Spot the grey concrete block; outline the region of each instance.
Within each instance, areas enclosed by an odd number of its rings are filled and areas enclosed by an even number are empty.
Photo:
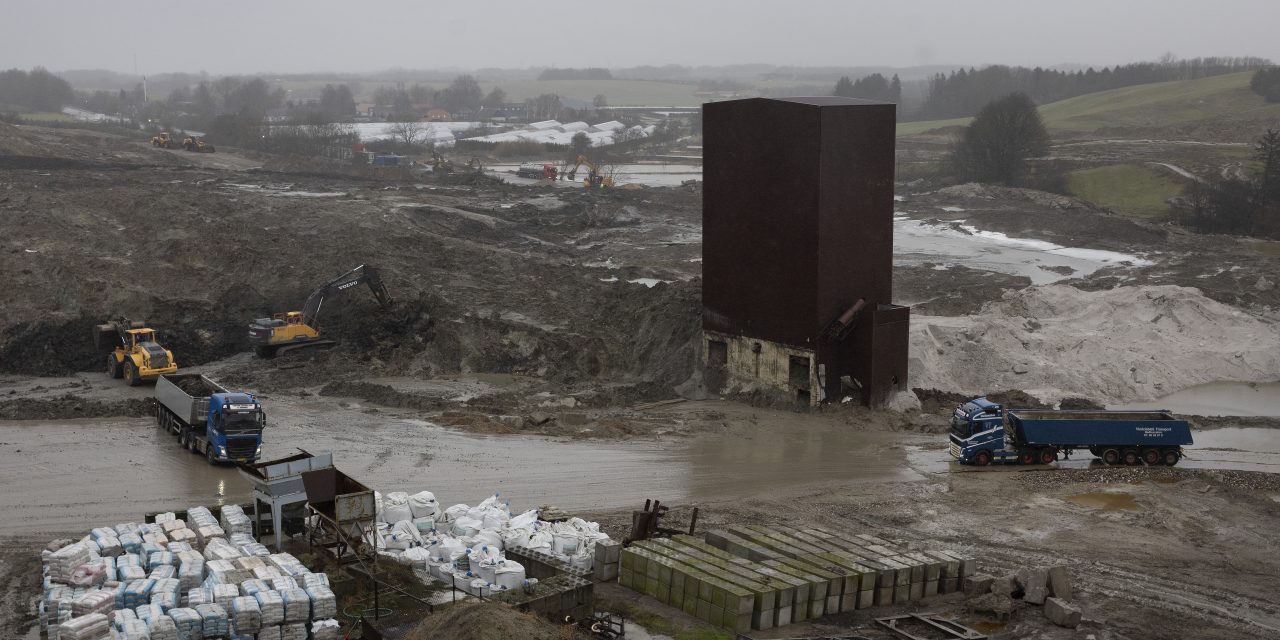
[[[1017,590],[1018,586],[1013,576],[1006,576],[993,579],[989,589],[990,592],[998,595],[1011,596]]]
[[[1048,596],[1048,572],[1042,568],[1025,568],[1018,571],[1015,577],[1018,585],[1024,591],[1023,600],[1028,603],[1042,605]]]
[[[1078,626],[1082,617],[1082,612],[1078,607],[1062,599],[1055,597],[1050,597],[1045,602],[1044,611],[1045,617],[1055,624],[1059,626],[1070,628],[1074,628]]]
[[[976,596],[985,594],[991,592],[995,577],[984,574],[978,574],[965,579],[964,584],[964,591],[967,596]]]
[[[1049,593],[1054,597],[1069,601],[1073,599],[1073,591],[1071,575],[1068,568],[1064,566],[1057,566],[1048,569]]]

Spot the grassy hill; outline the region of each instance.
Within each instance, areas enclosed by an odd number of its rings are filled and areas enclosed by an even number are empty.
[[[1157,129],[1180,125],[1223,125],[1240,122],[1280,121],[1280,104],[1268,104],[1248,88],[1252,71],[1198,79],[1141,85],[1083,95],[1041,106],[1040,111],[1051,134],[1090,133],[1108,128]],[[898,135],[909,135],[967,123],[969,118],[904,123],[899,125]]]
[[[1155,217],[1169,212],[1169,199],[1182,193],[1185,181],[1171,177],[1168,173],[1147,165],[1123,164],[1076,170],[1068,175],[1068,189],[1073,195],[1120,213],[1141,217]]]

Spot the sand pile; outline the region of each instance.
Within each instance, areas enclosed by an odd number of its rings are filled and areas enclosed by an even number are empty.
[[[1280,379],[1280,330],[1275,326],[1204,296],[1196,289],[1176,286],[1124,287],[1090,293],[1065,285],[1047,285],[1006,293],[1001,300],[987,304],[978,315],[957,317],[914,316],[911,331],[911,386],[972,394],[997,389],[1021,389],[1050,402],[1074,395],[1111,403],[1152,400],[1193,385],[1218,381],[1268,382]]]

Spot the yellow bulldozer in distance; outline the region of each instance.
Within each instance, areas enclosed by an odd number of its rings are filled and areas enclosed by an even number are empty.
[[[173,144],[173,140],[168,132],[162,132],[157,135],[152,137],[150,142],[152,146],[163,148],[172,148]]]
[[[172,353],[159,344],[155,330],[143,323],[123,319],[94,326],[95,347],[100,351],[107,351],[107,374],[114,379],[124,378],[130,386],[139,386],[144,380],[155,380],[159,375],[175,373],[179,369]]]

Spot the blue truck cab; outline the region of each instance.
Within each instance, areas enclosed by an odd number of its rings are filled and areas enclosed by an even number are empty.
[[[262,434],[265,423],[265,413],[254,395],[243,392],[215,393],[209,396],[209,407],[206,428],[207,438],[215,460],[227,462],[241,462],[256,461],[261,454]]]
[[[953,412],[951,419],[950,442],[950,454],[961,463],[973,463],[980,452],[985,452],[986,460],[985,464],[992,462],[1002,462],[1016,457],[1016,452],[1008,451],[1005,446],[1004,419],[1004,408],[999,404],[990,401],[985,397],[979,397],[959,405]]]
[[[960,405],[951,413],[950,455],[961,463],[983,466],[996,462],[1013,462],[1021,464],[1049,464],[1078,450],[1087,450],[1106,465],[1175,465],[1183,456],[1183,446],[1192,444],[1190,425],[1163,410],[1141,411],[1008,409],[981,396]]]

